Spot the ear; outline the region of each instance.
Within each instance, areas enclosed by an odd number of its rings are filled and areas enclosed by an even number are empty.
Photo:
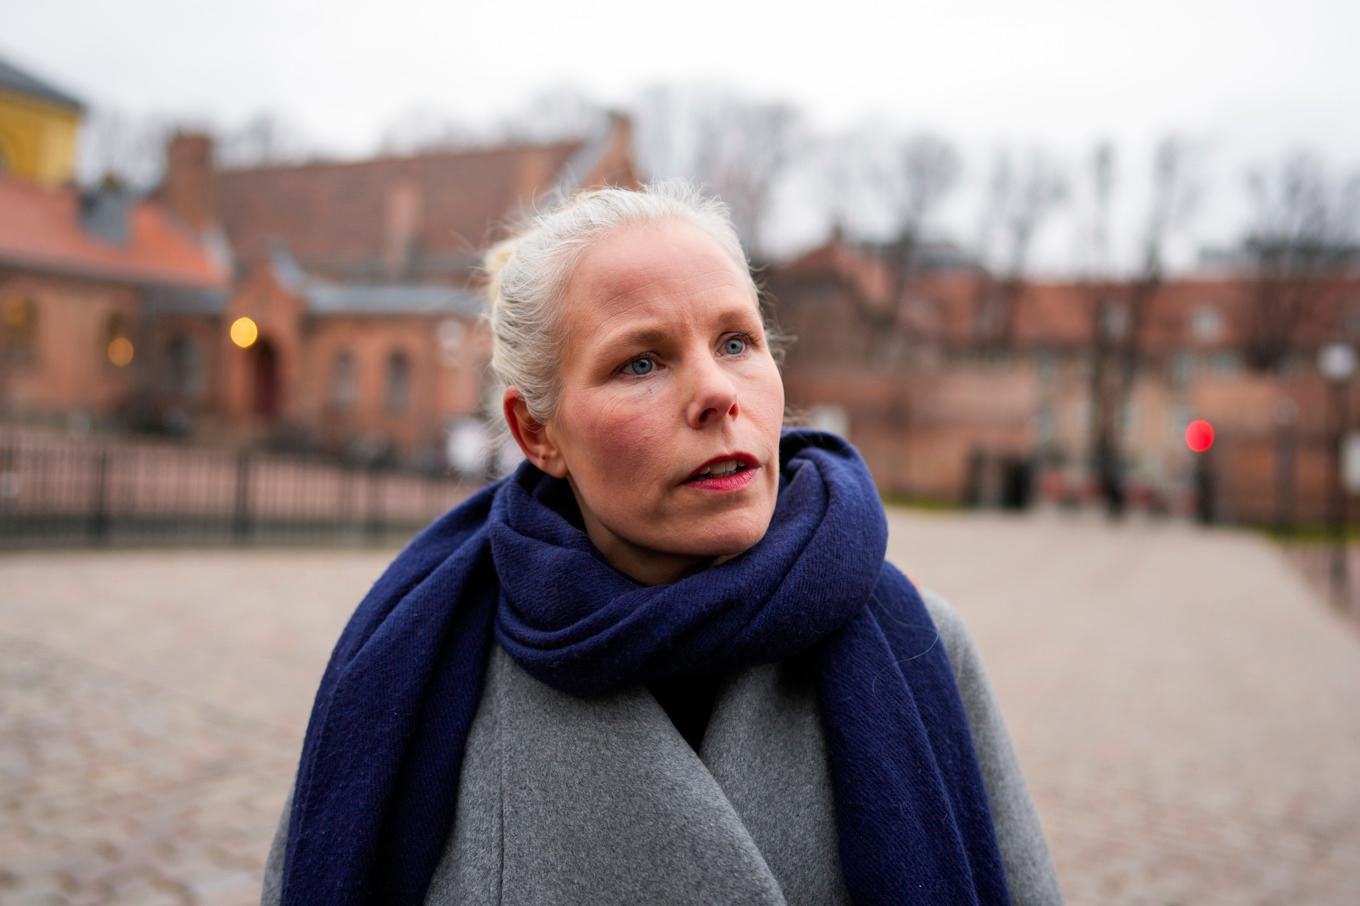
[[[533,418],[528,411],[527,404],[521,392],[513,386],[506,389],[503,399],[504,416],[512,434],[525,457],[542,471],[554,477],[563,478],[567,477],[567,469],[560,452],[548,433],[546,426]]]

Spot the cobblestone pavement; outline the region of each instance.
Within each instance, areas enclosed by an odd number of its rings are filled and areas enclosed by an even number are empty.
[[[1091,517],[1068,520],[1056,515],[1043,518],[895,518],[892,555],[920,582],[954,601],[978,640],[1041,816],[1068,903],[1162,906],[1360,903],[1360,635],[1355,624],[1324,604],[1270,542],[1247,532],[1203,531],[1181,524],[1131,523],[1114,529]]]
[[[952,599],[978,640],[1042,818],[1069,904],[1087,904],[1355,904],[1360,896],[1360,632],[1323,605],[1269,543],[1246,534],[1135,524],[1112,529],[1092,520],[900,515],[892,518],[892,557],[922,584]],[[257,902],[262,862],[292,773],[316,681],[345,618],[393,551],[175,551],[29,553],[0,557],[0,902],[7,904],[243,904]]]

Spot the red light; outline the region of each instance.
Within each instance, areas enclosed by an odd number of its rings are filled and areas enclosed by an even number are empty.
[[[1193,452],[1200,453],[1206,452],[1212,445],[1214,440],[1214,429],[1208,422],[1202,419],[1197,419],[1190,422],[1185,431],[1185,441],[1187,445]]]

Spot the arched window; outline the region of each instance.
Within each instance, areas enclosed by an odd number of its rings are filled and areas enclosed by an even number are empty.
[[[121,368],[131,365],[135,352],[126,318],[122,313],[114,312],[107,318],[102,344],[102,353],[106,360],[116,367]]]
[[[35,300],[28,296],[12,295],[0,300],[0,357],[4,362],[21,363],[32,361],[36,354],[37,342],[37,308]]]
[[[332,368],[331,391],[332,404],[336,409],[345,410],[353,408],[357,399],[357,369],[354,354],[348,350],[343,350],[336,355]]]
[[[167,388],[171,393],[190,398],[197,398],[202,393],[202,372],[199,345],[190,336],[178,335],[170,340],[166,347],[166,374]]]
[[[410,375],[410,367],[409,360],[405,352],[398,350],[391,353],[388,360],[385,402],[388,410],[396,412],[405,410],[408,404]]]

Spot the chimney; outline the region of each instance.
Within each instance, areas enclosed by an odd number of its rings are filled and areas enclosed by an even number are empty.
[[[608,113],[610,148],[607,154],[609,161],[601,177],[603,182],[636,189],[641,187],[642,181],[636,169],[634,158],[634,130],[632,117],[626,111],[612,110]]]
[[[627,152],[631,152],[634,140],[634,132],[632,116],[626,111],[615,109],[611,109],[608,113],[609,125],[617,147]]]
[[[216,220],[214,184],[213,141],[209,134],[193,132],[178,132],[169,140],[166,157],[166,174],[159,194],[162,202],[188,227],[201,236]]]
[[[388,187],[385,199],[384,260],[386,276],[394,280],[409,278],[417,249],[417,244],[422,218],[422,197],[416,185],[407,179]]]

